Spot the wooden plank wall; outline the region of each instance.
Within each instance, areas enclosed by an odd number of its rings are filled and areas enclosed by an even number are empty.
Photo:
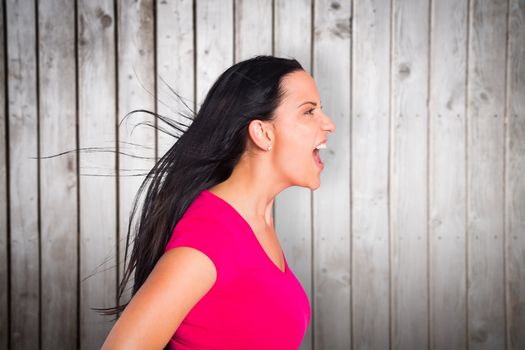
[[[8,261],[8,322],[1,322],[9,329],[8,339],[10,347],[24,349],[37,348],[40,342],[40,319],[41,301],[40,265],[41,259],[40,252],[39,175],[38,162],[30,159],[38,154],[38,114],[36,33],[35,28],[36,10],[34,2],[5,1],[5,13],[6,25],[4,29],[6,33],[6,43],[7,79],[5,87],[7,91],[6,129],[9,142],[5,143],[7,159],[7,181],[8,245],[7,249]]]
[[[430,35],[429,76],[430,96],[429,140],[428,183],[429,206],[427,210],[428,216],[428,256],[429,314],[433,321],[429,323],[428,340],[431,345],[438,348],[449,346],[453,348],[467,348],[467,321],[466,298],[467,278],[466,267],[467,261],[466,242],[467,238],[466,207],[466,97],[468,54],[469,2],[441,1],[432,3],[430,20],[433,26]]]
[[[89,308],[97,305],[110,305],[115,302],[116,288],[118,273],[115,269],[117,252],[117,182],[115,177],[103,176],[118,166],[115,153],[101,152],[81,152],[78,161],[80,173],[87,173],[95,176],[79,176],[79,263],[80,267],[79,322],[80,348],[92,349],[100,345],[111,326]],[[115,6],[111,2],[103,0],[82,0],[77,2],[77,29],[78,95],[78,144],[81,149],[107,146],[116,139],[117,84],[116,75]]]
[[[505,313],[506,319],[505,338],[507,346],[514,349],[521,347],[525,344],[525,317],[524,307],[525,301],[525,271],[523,264],[525,257],[525,224],[524,205],[525,187],[523,177],[525,173],[525,120],[523,116],[525,112],[525,66],[523,62],[525,58],[525,3],[520,0],[513,0],[509,3],[507,29],[508,44],[506,50],[507,54],[506,69],[505,123],[504,152],[505,156],[504,179],[505,200],[504,205],[505,259]]]
[[[40,241],[40,268],[41,280],[40,319],[42,347],[48,349],[75,348],[77,343],[77,322],[79,314],[77,289],[79,276],[77,248],[79,241],[76,233],[79,220],[77,213],[78,194],[77,157],[73,152],[62,156],[40,161],[40,218],[41,222]],[[39,142],[41,155],[55,154],[76,148],[76,77],[75,16],[55,16],[61,11],[75,13],[74,3],[68,0],[54,1],[39,1],[38,8],[38,60]]]
[[[8,338],[9,299],[8,284],[8,256],[7,251],[8,247],[7,236],[7,165],[7,152],[6,148],[7,142],[3,142],[0,148],[0,287],[0,317],[0,348],[4,349],[7,348]],[[2,83],[2,93],[0,93],[0,112],[3,118],[0,124],[0,139],[7,140],[6,135],[6,100],[5,87],[4,82],[6,81],[5,46],[5,27],[3,24],[0,28],[0,80]],[[0,18],[4,19],[5,4],[1,1],[0,6]]]
[[[98,349],[113,324],[90,308],[114,306],[123,261],[125,237],[132,201],[144,174],[173,143],[172,137],[141,124],[156,123],[163,129],[167,126],[145,114],[124,115],[141,107],[184,122],[177,112],[188,113],[182,102],[196,110],[216,77],[231,64],[261,53],[297,58],[317,81],[325,110],[338,126],[322,156],[326,164],[318,191],[292,187],[277,196],[274,209],[276,229],[291,268],[303,284],[312,304],[312,320],[300,349],[525,349],[525,2],[521,0],[366,1],[284,0],[78,0],[0,1],[0,113],[0,241],[0,349]],[[171,91],[172,87],[184,98],[181,102]]]

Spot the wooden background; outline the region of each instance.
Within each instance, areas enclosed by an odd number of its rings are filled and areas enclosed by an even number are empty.
[[[338,126],[322,156],[326,165],[318,191],[293,187],[278,195],[275,208],[276,228],[290,265],[311,299],[313,319],[300,349],[525,349],[525,0],[332,0],[158,0],[3,0],[0,4],[0,110],[2,114],[0,156],[0,349],[99,349],[112,324],[89,308],[113,306],[120,272],[115,267],[117,260],[122,263],[127,221],[132,199],[144,174],[175,139],[139,123],[155,123],[149,115],[135,114],[118,127],[126,112],[142,107],[176,118],[181,105],[168,88],[172,86],[196,108],[214,79],[232,63],[261,53],[295,57],[315,76],[326,111]],[[54,158],[44,157],[81,148]]]

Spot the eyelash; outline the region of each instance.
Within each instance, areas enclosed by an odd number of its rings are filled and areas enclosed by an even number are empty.
[[[314,108],[311,109],[306,111],[305,114],[306,115],[313,115],[313,111],[316,109]],[[322,106],[320,108],[322,111]]]
[[[309,109],[311,110],[307,110],[305,113],[305,115],[313,115],[313,113],[312,112],[316,109]]]

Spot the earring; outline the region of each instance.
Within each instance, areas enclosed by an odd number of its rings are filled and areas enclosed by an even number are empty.
[[[270,147],[269,145],[267,149],[269,152],[272,148],[271,144]]]

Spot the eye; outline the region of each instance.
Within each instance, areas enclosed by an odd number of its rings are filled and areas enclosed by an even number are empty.
[[[312,112],[316,109],[314,108],[310,109],[305,112],[305,115],[311,115],[315,114]]]

